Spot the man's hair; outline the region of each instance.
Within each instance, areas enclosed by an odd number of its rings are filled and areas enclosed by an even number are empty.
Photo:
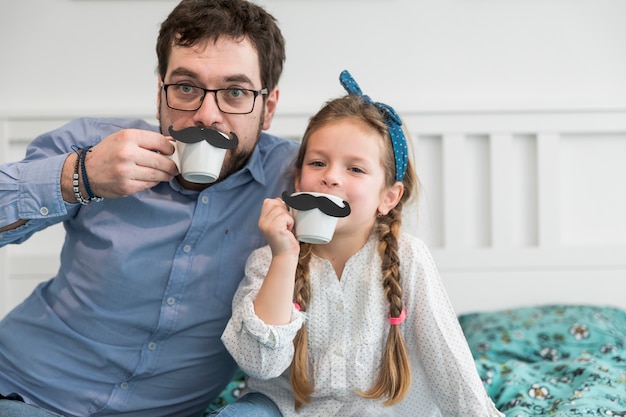
[[[168,62],[173,44],[188,47],[199,41],[209,39],[215,41],[222,37],[228,37],[237,40],[249,39],[258,54],[262,87],[271,90],[277,85],[282,72],[285,59],[285,41],[274,17],[260,6],[245,0],[182,0],[173,10],[162,24],[157,41],[156,49],[158,60],[158,72],[161,77],[165,78]]]

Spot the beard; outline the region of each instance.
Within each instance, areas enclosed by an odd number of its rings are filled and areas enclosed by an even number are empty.
[[[201,184],[204,188],[217,183],[243,168],[248,161],[254,149],[257,145],[261,137],[263,122],[265,114],[265,106],[263,106],[253,143],[247,143],[247,141],[239,140],[239,146],[233,149],[227,151],[218,179],[214,182],[209,184]],[[158,113],[159,127],[161,134],[169,136],[169,132],[163,126],[161,114],[161,109],[159,106]],[[185,180],[179,174],[178,178],[181,183],[189,183]],[[234,133],[239,136],[237,132]]]
[[[257,129],[256,136],[253,143],[244,145],[241,145],[235,148],[228,151],[223,164],[218,180],[219,181],[242,169],[248,161],[254,149],[259,142],[262,131],[262,122]]]

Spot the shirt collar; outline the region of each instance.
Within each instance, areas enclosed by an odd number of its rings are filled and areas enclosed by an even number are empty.
[[[246,176],[251,175],[253,180],[263,185],[266,185],[266,175],[263,168],[264,164],[264,156],[266,153],[266,134],[262,133],[260,138],[251,155],[249,159],[242,169],[235,174],[238,176]]]

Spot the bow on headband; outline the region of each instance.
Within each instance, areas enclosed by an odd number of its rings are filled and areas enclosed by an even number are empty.
[[[391,138],[395,158],[396,174],[396,181],[402,181],[406,171],[408,162],[408,151],[406,139],[402,127],[402,122],[398,115],[392,107],[383,103],[372,101],[369,96],[363,94],[359,86],[347,70],[343,70],[340,75],[340,81],[345,90],[350,94],[360,96],[368,103],[372,104],[382,112]]]

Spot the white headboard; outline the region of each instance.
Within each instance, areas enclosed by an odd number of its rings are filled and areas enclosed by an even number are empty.
[[[400,112],[412,135],[415,164],[421,183],[418,206],[409,208],[405,217],[406,230],[423,238],[431,249],[457,313],[551,303],[582,303],[626,307],[626,195],[626,115],[625,111],[476,112]],[[58,267],[58,254],[64,230],[58,225],[34,237],[25,244],[0,248],[0,317],[27,295],[37,283],[52,276]],[[70,119],[70,115],[46,116],[0,116],[0,162],[21,159],[27,143],[38,134],[56,127]],[[283,113],[276,116],[270,132],[298,140],[304,130],[309,115],[299,113]],[[150,121],[153,116],[137,115]]]

